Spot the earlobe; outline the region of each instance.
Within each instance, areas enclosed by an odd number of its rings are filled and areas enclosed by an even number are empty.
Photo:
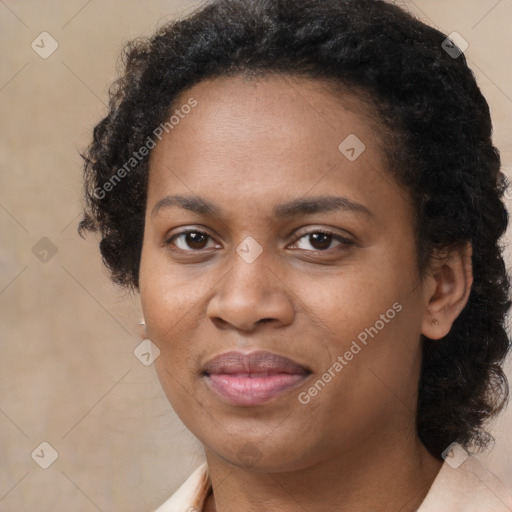
[[[473,280],[472,263],[472,245],[468,242],[461,247],[454,248],[447,253],[435,257],[435,269],[428,279],[430,281],[426,299],[426,304],[421,333],[429,339],[440,339],[449,333],[454,322],[466,305],[469,297]]]

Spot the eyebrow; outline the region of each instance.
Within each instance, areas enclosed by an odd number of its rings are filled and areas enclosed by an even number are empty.
[[[327,196],[319,196],[311,198],[299,198],[274,206],[273,211],[274,218],[282,219],[286,219],[298,216],[339,210],[348,211],[371,217],[375,216],[368,208],[361,204],[340,196]],[[222,217],[222,209],[213,203],[203,198],[196,196],[173,195],[161,198],[154,206],[151,212],[152,217],[157,215],[161,210],[176,206],[201,215]]]

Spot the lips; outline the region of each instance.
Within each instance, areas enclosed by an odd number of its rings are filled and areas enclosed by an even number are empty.
[[[309,370],[303,366],[285,357],[271,352],[261,351],[245,354],[241,352],[231,351],[220,355],[212,359],[204,366],[203,371],[208,374],[274,374],[279,373],[298,374],[307,373]]]
[[[262,351],[247,353],[232,351],[220,355],[207,362],[203,369],[203,373],[210,388],[225,401],[233,405],[242,405],[249,406],[259,405],[274,397],[299,386],[311,373],[309,369],[290,359],[272,352]]]

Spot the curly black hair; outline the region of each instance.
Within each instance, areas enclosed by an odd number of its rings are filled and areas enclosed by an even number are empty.
[[[504,325],[510,305],[509,280],[499,243],[508,223],[508,215],[502,199],[508,183],[500,170],[500,153],[493,145],[489,108],[461,51],[441,31],[428,26],[398,6],[380,0],[215,0],[206,3],[186,18],[166,24],[149,39],[141,38],[128,43],[123,53],[124,73],[109,89],[109,114],[94,127],[93,141],[84,152],[84,213],[77,229],[83,238],[85,231],[101,232],[100,252],[113,282],[132,291],[139,289],[138,278],[144,227],[149,153],[137,151],[155,140],[156,128],[167,121],[178,95],[205,78],[236,75],[249,76],[277,73],[323,80],[366,98],[381,126],[388,169],[414,200],[419,272],[424,275],[436,251],[471,242],[474,280],[468,302],[444,339],[423,341],[423,359],[418,392],[417,433],[429,452],[439,460],[446,447],[456,441],[467,449],[484,449],[493,438],[485,429],[486,421],[500,412],[508,400],[509,388],[502,366],[511,344]]]

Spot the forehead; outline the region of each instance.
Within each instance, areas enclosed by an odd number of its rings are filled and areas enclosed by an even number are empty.
[[[269,140],[297,138],[323,138],[328,131],[336,141],[345,133],[371,129],[365,135],[366,142],[374,146],[380,143],[378,135],[380,126],[369,102],[363,100],[362,92],[357,95],[327,81],[282,74],[272,74],[264,76],[251,77],[240,75],[207,79],[184,91],[176,97],[173,103],[173,111],[179,110],[192,96],[199,102],[187,118],[196,121],[194,131],[205,143],[210,140],[220,142],[222,134],[229,132],[230,138],[225,142],[229,143],[239,140],[251,141],[251,137],[267,134]],[[198,131],[198,124],[202,124],[205,129]],[[211,130],[212,123],[216,126],[216,130]],[[176,128],[173,132],[183,131]],[[190,133],[183,133],[188,137]]]
[[[396,185],[385,169],[382,144],[378,134],[382,132],[375,117],[371,115],[367,104],[353,95],[337,93],[328,83],[318,80],[293,77],[285,75],[272,75],[253,79],[241,76],[225,77],[205,80],[182,92],[173,103],[171,115],[193,99],[196,103],[193,109],[185,109],[176,125],[166,133],[151,154],[148,196],[153,203],[165,192],[170,193],[183,192],[204,194],[227,200],[236,192],[237,196],[230,199],[255,201],[260,197],[292,197],[305,194],[314,187],[323,193],[335,186],[344,183],[357,197],[359,189]]]

